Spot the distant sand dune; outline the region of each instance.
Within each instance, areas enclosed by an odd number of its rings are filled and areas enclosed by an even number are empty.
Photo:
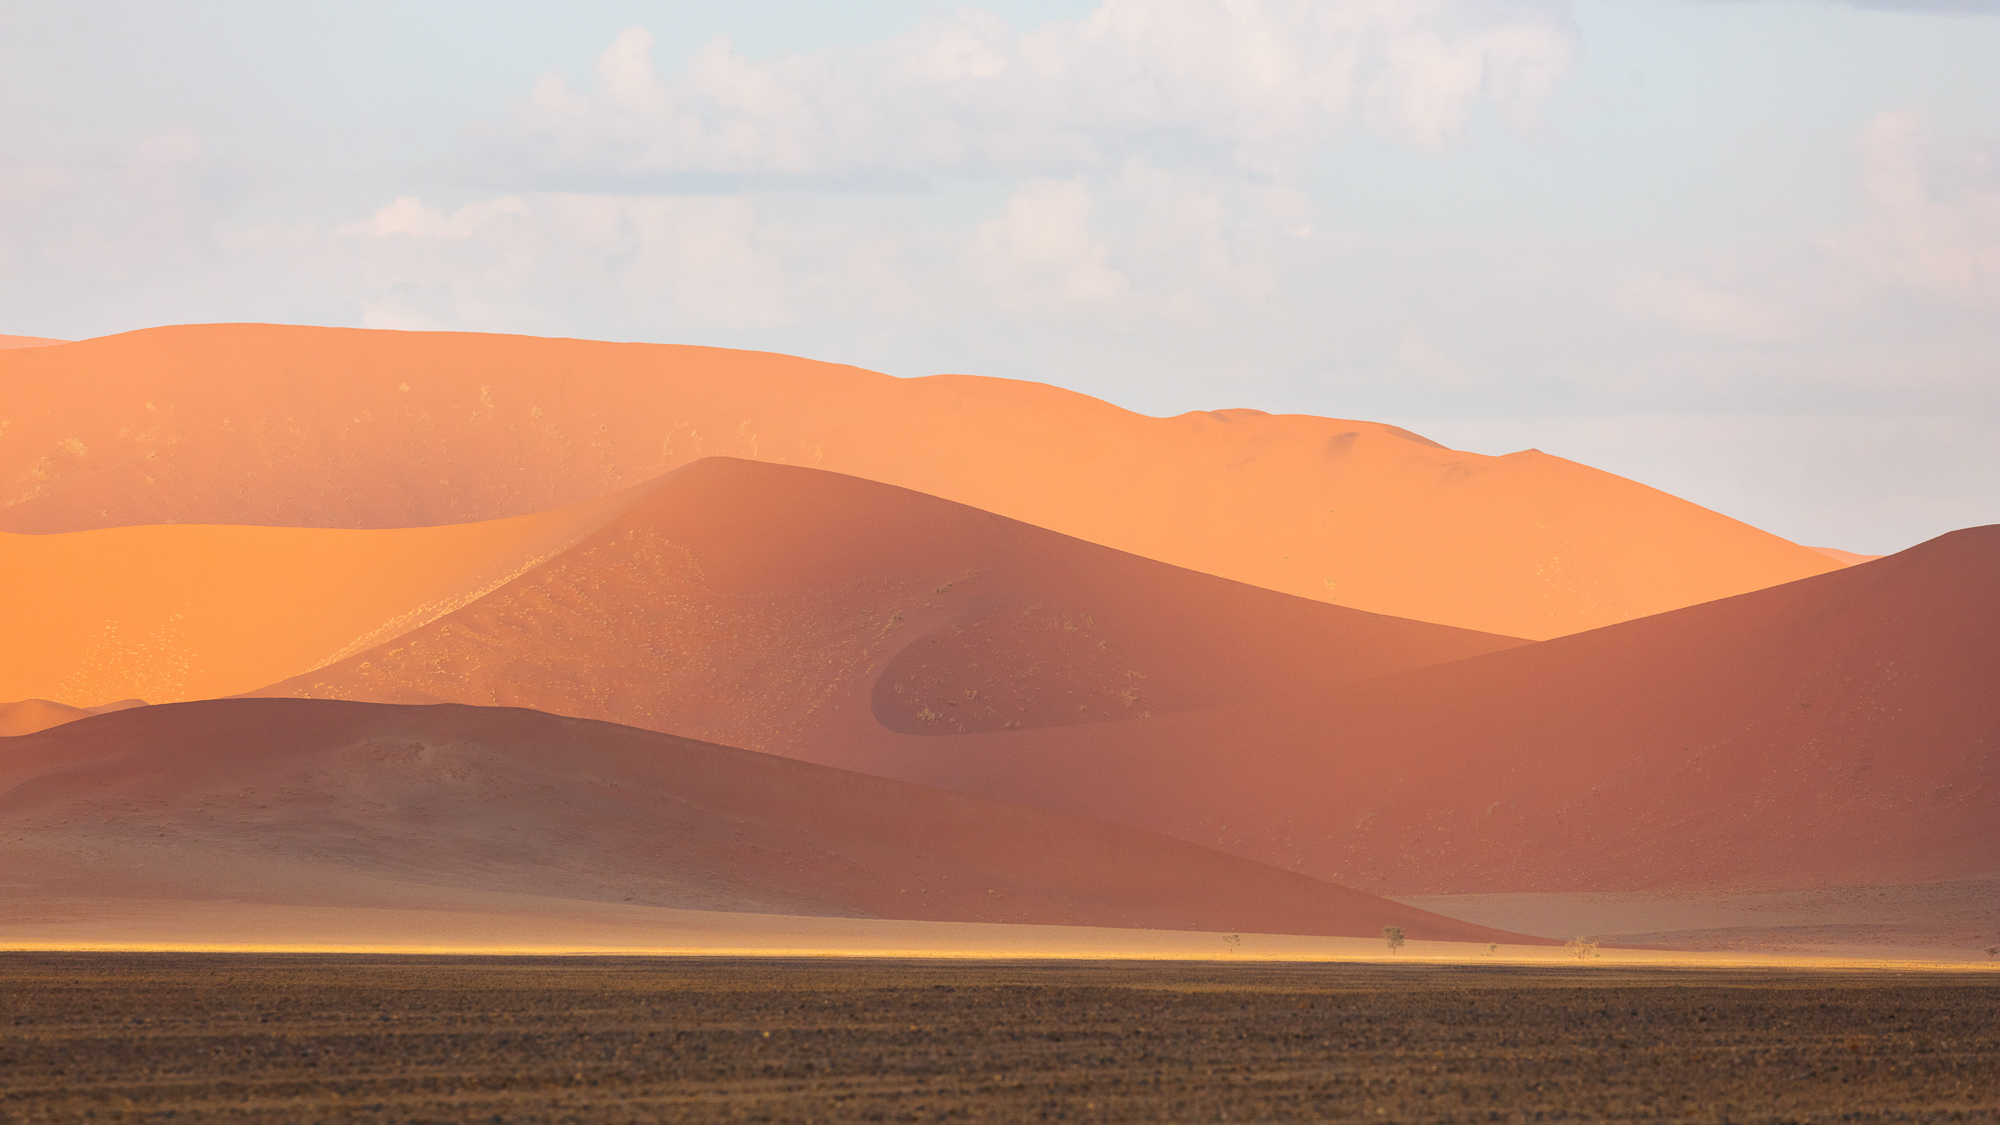
[[[0,350],[44,347],[69,342],[57,339],[28,336],[8,335],[0,335]]]
[[[0,737],[12,737],[36,732],[93,715],[145,705],[145,701],[136,699],[116,701],[96,707],[82,708],[42,699],[31,698],[8,703],[0,703]]]
[[[508,898],[761,913],[1377,937],[1391,924],[1420,940],[1534,942],[1152,834],[633,729],[512,709],[409,708],[334,701],[230,700],[145,707],[97,716],[0,744],[0,875],[13,909],[101,911],[112,902],[234,902],[361,910],[505,910]]]
[[[1330,606],[1169,566],[891,486],[813,470],[716,457],[684,467],[628,496],[624,512],[554,559],[432,623],[257,693],[409,703],[452,702],[515,706],[612,721],[762,750],[797,753],[839,731],[941,734],[1125,721],[1229,703],[1309,694],[1328,684],[1425,666],[1518,645],[1517,640]]]
[[[1995,873],[2000,823],[1992,814],[2000,657],[2000,528],[1960,532],[1879,562],[1599,631],[1526,646],[1305,603],[1130,558],[932,499],[829,474],[717,459],[685,469],[577,548],[427,628],[273,689],[274,694],[519,705],[621,721],[1143,827],[1311,875],[1397,894],[1786,887],[1971,878]]]
[[[1140,826],[1347,884],[1399,895],[1924,883],[2000,875],[2000,525],[1951,533],[1896,555],[1800,582],[1586,633],[1367,681],[1335,685],[1313,696],[1169,716],[1151,722],[924,738],[882,733],[871,739],[830,740],[807,756],[852,768]]]
[[[1836,561],[1849,566],[1864,562],[1872,561],[1886,556],[1860,554],[1834,548],[1820,547],[1809,548]]]
[[[133,524],[222,523],[363,528],[451,524],[521,515],[599,498],[705,456],[722,455],[816,467],[900,485],[1126,551],[1307,598],[1511,636],[1546,638],[1773,585],[1835,568],[1833,559],[1660,492],[1535,450],[1494,457],[1452,451],[1390,425],[1229,409],[1153,419],[1047,385],[954,375],[901,380],[858,369],[763,353],[517,337],[238,325],[160,328],[60,346],[0,352],[0,530],[44,533]]]
[[[500,521],[432,528],[377,530],[158,525],[43,536],[0,533],[0,571],[11,588],[35,593],[0,602],[0,698],[34,697],[87,707],[136,696],[158,703],[236,694],[304,671],[407,631],[464,604],[571,544],[622,511],[630,499],[614,496],[565,509]]]

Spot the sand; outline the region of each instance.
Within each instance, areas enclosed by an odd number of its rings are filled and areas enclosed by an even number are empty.
[[[1606,943],[1664,946],[1678,950],[1755,951],[1807,956],[1926,958],[1991,962],[1990,948],[2000,948],[2000,879],[1988,878],[1901,885],[1828,886],[1760,891],[1693,890],[1689,891],[1412,896],[1397,899],[1413,906],[1497,927],[1550,936],[1589,935]]]
[[[766,353],[515,337],[238,325],[158,328],[51,348],[0,351],[0,397],[9,440],[0,450],[0,530],[46,533],[145,523],[227,523],[361,528],[449,524],[529,514],[605,496],[709,455],[814,466],[899,485],[1133,553],[1310,599],[1510,636],[1544,639],[1833,570],[1836,560],[1644,486],[1533,450],[1496,457],[1453,451],[1397,428],[1373,423],[1228,409],[1153,419],[1047,385],[956,375],[908,379]]]
[[[23,897],[0,923],[0,951],[458,955],[467,956],[786,958],[1207,962],[1217,964],[1301,963],[1566,968],[1578,970],[1677,969],[1969,971],[2000,974],[2000,965],[1979,951],[1904,944],[1788,950],[1635,948],[1596,943],[1581,959],[1566,943],[1465,942],[1410,939],[1392,952],[1382,938],[977,922],[952,922],[688,910],[569,899],[467,894],[430,895],[431,905],[411,903],[395,906],[282,904],[239,900],[35,896]]]
[[[1860,554],[1834,548],[1820,547],[1809,548],[1844,565],[1853,565],[1874,560],[1885,556],[1877,555]]]
[[[842,732],[806,755],[831,764],[1142,827],[1345,884],[1394,895],[1712,889],[1745,890],[1933,882],[2000,875],[2000,694],[1994,680],[2000,652],[2000,526],[1956,532],[1888,558],[1764,591],[1582,634],[1329,689],[1285,704],[1265,701],[1125,723],[936,737]]]
[[[495,898],[511,903],[507,913],[548,914],[550,900],[760,913],[1368,936],[1398,925],[1416,940],[1535,942],[1152,834],[624,727],[518,710],[294,700],[232,700],[150,706],[96,716],[0,743],[0,887],[16,921],[32,902],[235,901],[276,906],[436,912],[458,901],[491,916]]]
[[[43,536],[0,533],[0,571],[11,588],[35,593],[0,599],[0,699],[30,696],[87,708],[130,697],[158,703],[234,695],[306,671],[419,626],[467,603],[566,548],[622,511],[631,498],[617,495],[569,508],[512,519],[432,528],[369,530],[179,525],[132,527]]]
[[[69,342],[58,339],[30,336],[8,335],[0,335],[0,350],[36,348]]]
[[[822,471],[715,457],[669,473],[577,546],[435,622],[258,693],[410,703],[449,702],[517,706],[644,727],[757,750],[801,754],[831,738],[868,738],[879,732],[958,733],[1133,721],[1228,703],[1310,696],[1327,686],[1518,646],[1521,641],[1330,606],[1175,568],[910,491]]]
[[[775,1121],[1453,1121],[1494,1119],[1620,1121],[1986,1121],[2000,1109],[1994,973],[1663,969],[1637,966],[1048,961],[947,959],[336,956],[303,954],[19,953],[0,955],[0,990],[12,1003],[0,1035],[10,1116],[33,1121],[137,1117],[296,1124],[359,1120],[626,1123],[636,1120]]]
[[[1922,882],[1993,876],[2000,843],[1992,808],[2000,607],[1990,576],[2000,564],[2000,529],[1976,529],[1822,577],[1572,637],[1449,660],[1443,646],[1477,640],[1434,633],[1390,656],[1417,666],[1366,671],[1422,627],[1337,612],[1159,568],[938,502],[823,473],[721,461],[694,466],[576,550],[432,626],[273,691],[406,702],[502,703],[610,719],[1147,829],[1335,882],[1396,894],[1548,893],[1717,888],[1743,890]]]
[[[0,738],[30,734],[95,714],[145,705],[145,700],[128,699],[88,708],[75,707],[42,699],[26,699],[8,703],[0,703]]]

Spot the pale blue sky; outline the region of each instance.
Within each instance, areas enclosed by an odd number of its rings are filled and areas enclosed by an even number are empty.
[[[1534,446],[1625,474],[1801,541],[1884,552],[2000,513],[2000,2],[1914,11],[1820,0],[1375,0],[1314,4],[1131,0],[950,6],[916,3],[346,3],[0,3],[0,332],[79,337],[168,322],[252,320],[523,332],[770,348],[914,375],[946,370],[1048,380],[1154,414],[1231,405],[1385,420],[1482,453]]]

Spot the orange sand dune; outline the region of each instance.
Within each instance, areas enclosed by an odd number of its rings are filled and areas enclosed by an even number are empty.
[[[1952,533],[1896,555],[1775,588],[1594,631],[1296,697],[1121,724],[936,737],[842,731],[806,752],[826,763],[1139,826],[1330,880],[1391,894],[1599,891],[1677,888],[1771,888],[1926,882],[2000,875],[2000,525]]]
[[[1842,564],[1849,566],[1881,558],[1886,556],[1860,554],[1834,548],[1820,547],[1809,548]]]
[[[146,705],[144,700],[126,699],[91,708],[80,708],[42,699],[26,699],[0,705],[0,738],[29,734],[96,714]]]
[[[714,457],[677,470],[646,487],[623,514],[550,561],[435,622],[258,693],[410,703],[451,702],[514,706],[612,721],[768,751],[795,752],[834,729],[959,733],[1128,720],[1246,700],[1309,694],[1328,684],[1444,662],[1521,644],[1516,640],[1330,606],[1169,566],[892,486],[815,470]]]
[[[26,348],[34,348],[69,342],[62,340],[29,336],[0,335],[0,350]]]
[[[149,707],[96,716],[0,745],[0,883],[24,898],[190,900],[335,905],[453,906],[467,891],[665,907],[896,918],[1372,936],[1395,924],[1417,939],[1532,942],[1149,833],[627,728],[512,709],[413,708],[305,700],[226,700]]]
[[[1046,385],[953,375],[910,380],[765,353],[513,337],[236,325],[160,328],[50,348],[0,352],[0,530],[46,533],[135,523],[229,523],[358,527],[433,525],[522,515],[604,496],[706,455],[810,465],[904,486],[1154,559],[1321,601],[1507,635],[1546,638],[1834,570],[1828,557],[1627,480],[1531,450],[1496,458],[1452,451],[1389,425],[1234,410],[1152,419]]]
[[[9,590],[32,592],[0,601],[0,699],[34,696],[84,708],[132,697],[167,702],[239,693],[305,671],[435,618],[514,577],[613,518],[631,498],[616,495],[559,511],[468,525],[385,530],[156,525],[39,536],[0,533],[0,574]]]

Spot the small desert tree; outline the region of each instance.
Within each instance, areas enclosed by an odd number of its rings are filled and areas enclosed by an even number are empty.
[[[1565,950],[1580,960],[1595,956],[1598,946],[1598,942],[1579,936],[1571,939],[1565,946]]]
[[[1990,959],[2000,956],[2000,945],[1989,945],[1984,951]]]
[[[1393,953],[1405,944],[1405,930],[1401,927],[1390,925],[1383,927],[1382,932],[1389,950]]]

